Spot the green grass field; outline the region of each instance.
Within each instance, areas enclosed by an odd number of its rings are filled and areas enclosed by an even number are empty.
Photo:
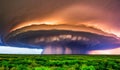
[[[120,70],[120,56],[118,55],[115,56],[111,55],[112,56],[108,55],[17,55],[1,54],[0,57],[0,70]]]

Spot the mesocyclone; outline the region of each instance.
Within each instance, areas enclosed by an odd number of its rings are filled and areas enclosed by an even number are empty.
[[[119,4],[117,1],[111,1],[113,0],[105,1],[106,0],[100,1],[94,1],[96,0],[91,1],[87,0],[86,1],[80,0],[82,1],[75,0],[75,2],[72,2],[72,0],[69,1],[71,2],[65,1],[65,3],[61,0],[59,3],[55,1],[49,3],[49,1],[42,1],[40,0],[35,7],[31,8],[31,6],[35,3],[31,1],[30,0],[30,4],[24,5],[24,4],[22,5],[27,7],[18,11],[17,10],[23,6],[20,5],[19,5],[15,7],[11,6],[11,7],[17,9],[15,10],[11,10],[7,16],[4,16],[8,18],[5,27],[7,27],[4,34],[3,35],[3,40],[5,44],[12,46],[35,48],[40,48],[44,49],[43,54],[87,54],[89,51],[94,50],[106,50],[119,48],[119,39],[120,35],[119,28],[119,12],[118,8]],[[44,3],[39,6],[39,2],[40,3]],[[7,12],[7,9],[3,10]],[[17,13],[13,13],[13,11],[15,12]]]

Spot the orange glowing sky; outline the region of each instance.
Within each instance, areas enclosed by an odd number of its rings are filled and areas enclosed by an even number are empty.
[[[120,32],[118,32],[118,28],[115,26],[113,25],[116,24],[112,18],[115,17],[115,13],[114,15],[113,12],[107,10],[100,6],[99,8],[99,6],[97,7],[94,5],[84,4],[74,3],[76,4],[69,5],[54,12],[50,14],[46,17],[41,19],[38,18],[24,22],[22,22],[11,29],[10,32],[23,27],[34,25],[46,24],[47,25],[57,25],[62,24],[71,25],[75,25],[79,26],[84,25],[88,27],[92,27],[100,30],[109,34],[113,34],[117,36],[118,37],[120,37]],[[75,29],[70,29],[73,30]]]
[[[119,52],[120,48],[116,48],[114,49],[102,50],[96,50],[90,51],[87,53],[92,54],[102,54],[100,53],[105,54],[109,54],[107,55],[114,54],[119,55],[120,54],[120,50]]]

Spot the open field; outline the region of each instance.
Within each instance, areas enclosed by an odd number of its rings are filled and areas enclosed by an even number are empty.
[[[13,54],[15,55],[9,54],[0,54],[0,70],[120,70],[120,56],[118,55],[110,55],[112,56],[108,55],[22,55],[22,54],[17,55]]]

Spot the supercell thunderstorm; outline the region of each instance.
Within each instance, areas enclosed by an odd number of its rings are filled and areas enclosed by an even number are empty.
[[[5,38],[4,42],[7,44],[9,44],[11,46],[16,46],[21,47],[21,46],[30,48],[34,48],[43,49],[42,55],[43,54],[89,54],[88,52],[92,50],[103,50],[110,49],[119,48],[120,44],[119,42],[120,40],[111,35],[106,34],[106,36],[105,33],[101,31],[101,34],[105,34],[104,35],[96,34],[98,33],[87,32],[87,31],[85,32],[81,30],[79,30],[73,31],[68,29],[60,30],[59,28],[53,29],[47,29],[43,30],[39,29],[39,28],[41,25],[40,26],[36,25],[35,26],[31,26],[22,28],[9,33]],[[48,25],[42,25],[42,26],[46,27]],[[54,25],[51,26],[55,27]],[[38,30],[37,28],[38,27]],[[94,29],[93,30],[94,32]]]
[[[12,8],[10,12],[6,12],[9,10],[7,7],[2,11],[7,15],[4,15],[4,21],[1,21],[5,24],[0,23],[5,26],[3,27],[5,28],[1,27],[1,42],[5,43],[4,44],[4,45],[18,47],[23,47],[32,48],[43,49],[42,54],[90,54],[94,53],[105,54],[107,53],[112,54],[120,54],[120,43],[119,20],[120,16],[118,8],[120,2],[110,0],[108,1],[103,0],[99,1],[91,0],[92,1],[86,0],[87,1],[81,0],[75,0],[73,3],[73,0],[66,1],[62,1],[62,0],[58,2],[54,0],[50,2],[49,1],[45,1],[39,0],[41,1],[35,2],[30,1],[30,5],[29,3],[21,4],[17,4],[17,2],[13,2],[16,3],[15,5],[11,3],[9,7]],[[37,5],[33,6],[34,2]],[[25,7],[23,9],[22,5],[23,6]],[[4,29],[3,33],[2,29]]]

